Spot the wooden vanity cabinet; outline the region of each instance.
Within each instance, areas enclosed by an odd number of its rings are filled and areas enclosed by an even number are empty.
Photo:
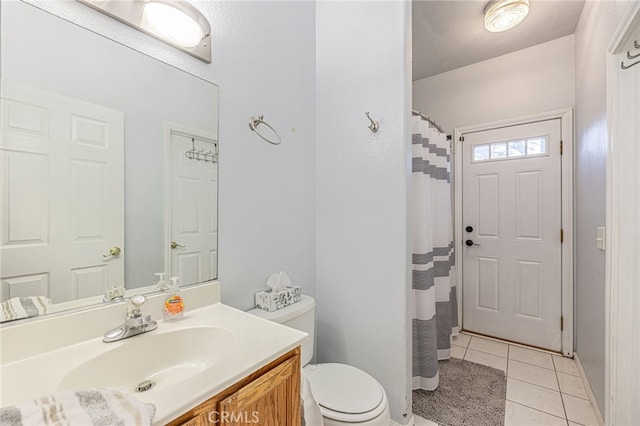
[[[297,426],[301,425],[300,370],[300,348],[298,347],[265,366],[169,423],[170,426],[250,425],[258,426]]]

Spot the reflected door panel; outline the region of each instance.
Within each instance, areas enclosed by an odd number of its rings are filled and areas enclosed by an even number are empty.
[[[2,171],[1,176],[2,198],[2,233],[0,240],[2,300],[20,296],[45,295],[55,303],[103,294],[108,285],[124,285],[124,259],[118,256],[103,257],[114,246],[122,247],[124,240],[124,211],[123,114],[118,111],[14,82],[2,80]]]
[[[191,284],[213,279],[217,277],[217,162],[205,161],[203,155],[201,160],[187,158],[186,152],[195,148],[203,153],[217,152],[215,141],[199,136],[175,132],[171,132],[170,139],[171,174],[171,197],[170,238],[174,244],[170,245],[170,276],[179,276],[181,285]]]

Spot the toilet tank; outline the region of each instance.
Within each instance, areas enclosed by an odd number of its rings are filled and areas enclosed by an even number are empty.
[[[315,301],[311,296],[302,295],[300,301],[282,309],[273,312],[269,312],[259,309],[255,309],[248,311],[248,313],[291,327],[309,334],[309,338],[304,341],[301,346],[301,362],[303,366],[309,363],[312,359],[315,339]]]

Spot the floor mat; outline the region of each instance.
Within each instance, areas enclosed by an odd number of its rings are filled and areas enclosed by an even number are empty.
[[[442,426],[500,426],[504,425],[506,390],[506,377],[503,371],[479,364],[455,358],[439,362],[439,386],[435,391],[413,390],[413,412]]]

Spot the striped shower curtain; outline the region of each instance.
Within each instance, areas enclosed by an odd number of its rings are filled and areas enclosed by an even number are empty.
[[[427,121],[416,115],[412,119],[412,187],[411,225],[412,247],[412,287],[413,389],[435,390],[439,383],[438,360],[450,358],[450,336],[458,333],[456,287],[455,278],[450,177],[450,150],[446,135],[429,126]]]

